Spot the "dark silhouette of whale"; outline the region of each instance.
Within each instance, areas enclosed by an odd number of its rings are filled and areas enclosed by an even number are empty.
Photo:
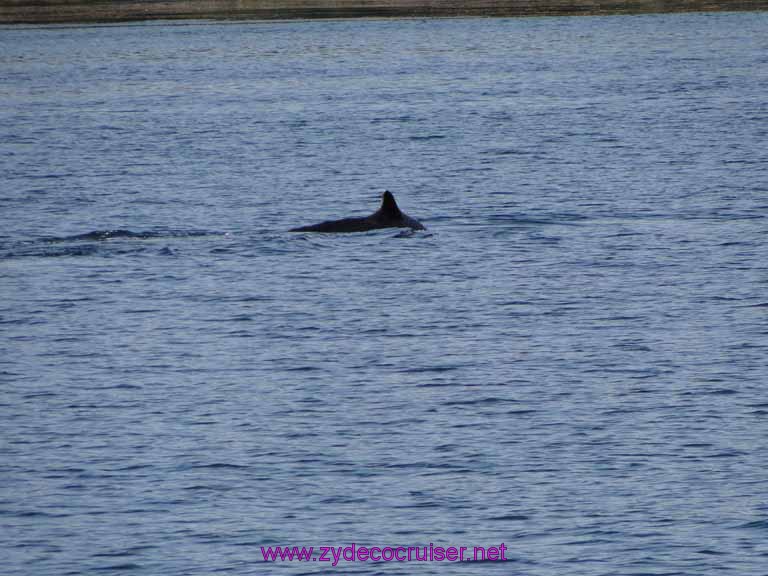
[[[400,210],[393,196],[389,191],[384,191],[382,198],[382,204],[378,211],[366,217],[350,218],[322,222],[317,224],[291,229],[290,232],[307,232],[338,233],[359,232],[391,227],[408,228],[415,230],[425,230],[424,226],[418,221],[408,216]]]

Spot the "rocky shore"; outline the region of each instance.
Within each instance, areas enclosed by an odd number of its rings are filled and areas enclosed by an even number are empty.
[[[0,0],[0,24],[104,23],[161,19],[288,19],[386,17],[524,16],[671,12],[768,10],[768,0],[176,0]]]

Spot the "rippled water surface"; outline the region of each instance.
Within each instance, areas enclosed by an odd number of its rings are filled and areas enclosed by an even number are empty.
[[[764,576],[768,565],[768,393],[768,15],[740,14],[583,18],[152,24],[98,27],[0,28],[0,553],[6,575],[141,574],[507,574],[543,576],[666,574]],[[506,562],[322,562],[318,547],[319,546],[507,546]],[[429,231],[409,234],[388,230],[346,235],[291,234],[289,227],[373,212],[385,188]],[[315,546],[314,561],[263,563],[261,546]]]

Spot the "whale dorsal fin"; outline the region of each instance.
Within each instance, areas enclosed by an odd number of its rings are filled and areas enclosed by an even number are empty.
[[[382,215],[388,218],[398,218],[402,216],[402,214],[393,196],[389,191],[385,191],[383,194],[381,207],[379,211]]]

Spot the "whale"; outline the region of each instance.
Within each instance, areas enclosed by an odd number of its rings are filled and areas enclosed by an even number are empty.
[[[385,191],[382,196],[382,202],[380,208],[371,215],[363,217],[355,217],[326,221],[311,225],[291,229],[290,232],[345,233],[367,231],[385,228],[409,228],[413,230],[422,230],[426,229],[419,221],[402,212],[398,206],[391,192]]]

